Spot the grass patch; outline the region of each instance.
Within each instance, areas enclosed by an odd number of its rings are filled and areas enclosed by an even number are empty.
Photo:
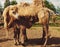
[[[60,17],[57,17],[56,20],[60,20]]]
[[[60,27],[60,23],[54,23],[56,24],[52,23],[49,23],[49,26],[54,27]],[[34,26],[32,27],[41,27],[42,25],[38,23],[36,23],[32,25]],[[1,23],[0,26],[3,26],[5,24]]]
[[[56,24],[52,23],[49,23],[49,26],[60,27],[60,24],[58,23],[54,23]]]
[[[49,26],[54,27],[60,27],[60,24],[58,23],[53,24],[55,23],[49,23]],[[41,27],[42,25],[38,23],[36,23],[32,26],[35,27]]]
[[[43,26],[41,24],[37,23],[36,23],[32,25],[34,26],[32,27],[36,27]]]
[[[60,20],[60,15],[57,15],[56,20]]]
[[[60,29],[56,29],[59,31],[60,31]]]

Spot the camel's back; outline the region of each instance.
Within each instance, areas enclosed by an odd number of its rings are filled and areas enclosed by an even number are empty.
[[[32,16],[37,15],[35,14],[39,11],[38,10],[36,6],[26,6],[24,7],[22,6],[18,8],[18,12],[20,16]]]

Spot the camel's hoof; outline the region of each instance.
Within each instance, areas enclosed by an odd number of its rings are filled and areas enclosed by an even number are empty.
[[[23,43],[19,42],[19,45],[26,46],[26,43]]]
[[[17,46],[18,45],[16,41],[15,45]]]
[[[42,47],[46,47],[46,45],[42,45],[44,46],[40,46]]]
[[[21,45],[21,42],[19,42],[19,45]]]
[[[30,40],[26,39],[25,42],[28,42]]]
[[[25,43],[20,44],[23,46],[26,46]]]

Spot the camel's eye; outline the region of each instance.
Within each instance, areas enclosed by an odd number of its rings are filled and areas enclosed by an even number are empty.
[[[13,13],[14,14],[16,14],[15,10]]]
[[[12,8],[11,10],[13,10]]]
[[[10,10],[14,10],[12,7]]]

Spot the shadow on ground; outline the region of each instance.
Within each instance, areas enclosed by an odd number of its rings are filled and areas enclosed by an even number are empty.
[[[0,39],[0,43],[3,42],[10,41],[14,39],[7,39],[3,38],[5,39]]]
[[[28,46],[29,44],[34,45],[43,45],[44,41],[44,40],[41,39],[43,38],[37,38],[35,39],[29,39],[28,42]],[[60,44],[60,38],[54,37],[49,39],[48,40],[47,45],[56,44],[54,45]]]
[[[44,39],[42,42],[42,38],[37,38],[33,39],[29,39],[27,43],[27,47],[29,45],[43,45],[44,41]],[[47,45],[52,45],[52,44],[56,45],[60,44],[60,38],[54,37],[49,39],[48,40]],[[1,42],[12,41],[12,39],[0,39],[0,44]],[[55,45],[54,47],[56,47]],[[58,47],[58,46],[57,45],[57,47]],[[60,46],[59,45],[59,47],[60,47]]]

